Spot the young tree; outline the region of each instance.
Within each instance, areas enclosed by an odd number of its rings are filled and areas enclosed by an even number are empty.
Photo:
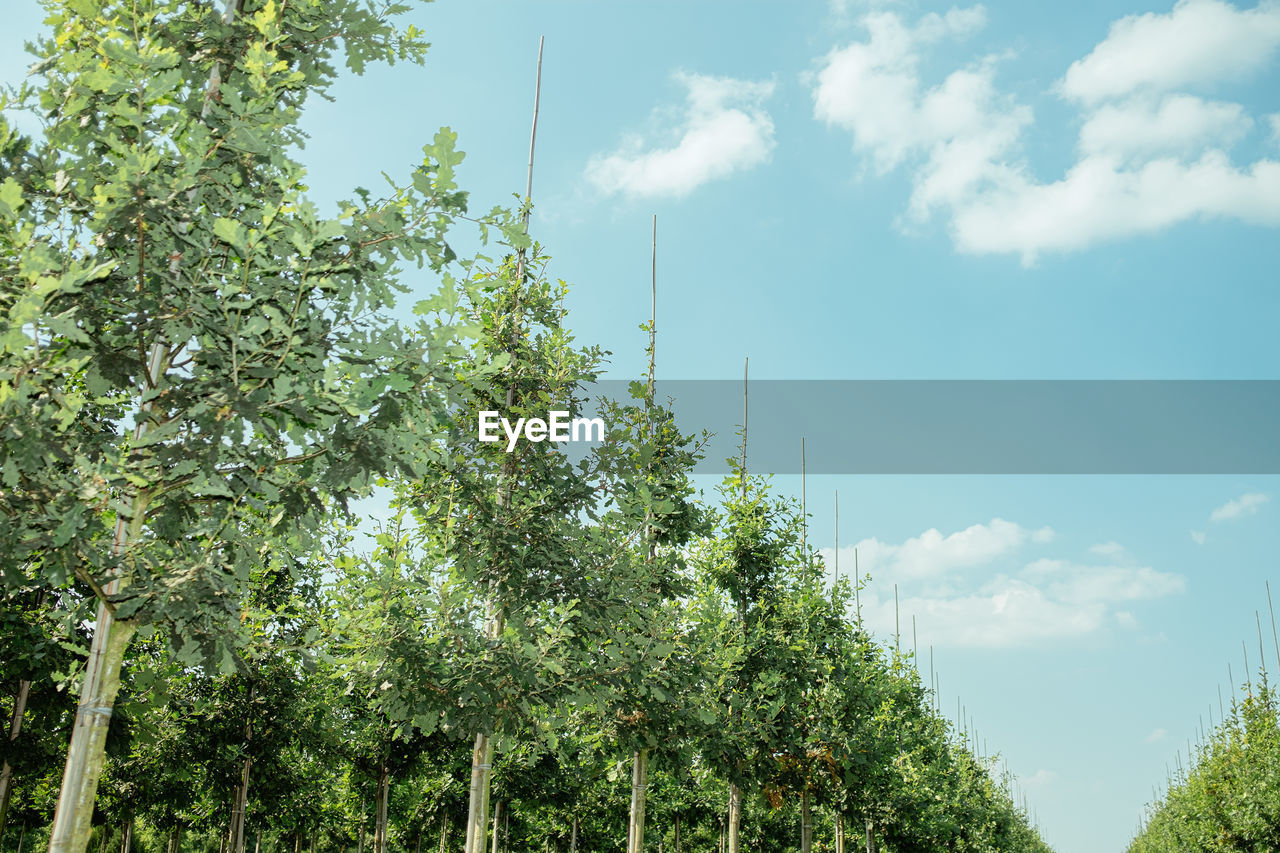
[[[305,198],[304,171],[290,156],[302,138],[297,123],[304,102],[334,81],[336,58],[358,73],[369,61],[419,60],[426,46],[416,29],[398,30],[391,19],[406,6],[375,8],[349,0],[229,0],[224,11],[180,0],[52,0],[49,21],[55,34],[37,42],[36,85],[22,88],[5,106],[38,110],[46,122],[42,138],[27,143],[0,122],[0,305],[11,318],[0,343],[0,426],[3,442],[0,545],[7,575],[38,554],[41,574],[54,587],[72,577],[101,601],[50,849],[83,851],[102,758],[102,745],[125,651],[139,626],[160,625],[181,654],[232,663],[241,588],[270,543],[290,534],[305,543],[331,498],[340,506],[383,472],[421,472],[445,413],[435,370],[455,330],[425,323],[413,334],[386,319],[403,261],[440,270],[455,259],[445,232],[465,211],[466,197],[455,184],[454,134],[441,130],[408,181],[377,201],[364,191],[335,218],[323,218]],[[116,413],[113,428],[85,432],[75,426],[104,412]]]

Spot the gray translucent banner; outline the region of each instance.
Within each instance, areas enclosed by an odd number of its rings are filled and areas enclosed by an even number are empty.
[[[749,420],[748,465],[753,472],[799,473],[801,437],[805,439],[808,474],[1280,474],[1280,381],[1092,381],[893,380],[889,381],[753,380],[748,384]],[[727,457],[738,457],[743,408],[742,380],[670,380],[657,382],[657,399],[670,405],[683,432],[713,431],[698,473],[727,473]],[[601,381],[586,389],[593,396],[628,401],[628,381]],[[564,444],[569,455],[582,455],[584,444]]]

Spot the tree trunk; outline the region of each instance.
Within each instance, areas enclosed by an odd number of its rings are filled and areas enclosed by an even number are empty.
[[[649,750],[645,748],[633,753],[633,769],[632,792],[628,833],[628,853],[643,853],[644,843],[646,798],[648,771],[648,756]]]
[[[802,792],[801,801],[801,853],[811,853],[812,841],[812,819],[810,797],[807,785]]]
[[[123,828],[122,853],[131,853],[132,831],[132,817],[126,820]]]
[[[17,739],[21,732],[23,720],[32,681],[24,680],[19,683],[19,688],[17,692],[9,730],[9,739],[11,743]],[[12,789],[13,768],[6,760],[0,768],[0,838],[3,838]]]
[[[389,792],[389,773],[385,757],[380,764],[378,780],[374,843],[374,853],[386,853],[387,833],[387,819]]]
[[[492,739],[483,733],[477,733],[474,743],[465,848],[465,853],[484,853],[488,820],[491,772],[494,749]]]
[[[674,853],[680,853],[680,821],[678,813],[674,818],[674,832],[673,843]]]
[[[579,818],[575,815],[573,819],[572,826],[571,836],[570,853],[577,853],[578,843]]]
[[[115,699],[119,689],[122,662],[129,643],[136,630],[136,623],[115,621],[106,605],[100,603],[88,662],[83,678],[82,688],[49,844],[49,853],[84,853],[88,845],[99,778],[105,764],[105,740]]]
[[[439,853],[446,853],[449,825],[449,816],[446,814],[442,816],[441,823],[440,832]]]
[[[737,784],[731,784],[730,791],[728,828],[728,853],[741,853],[740,842],[741,800],[741,790]]]
[[[255,848],[253,853],[260,853],[261,849],[262,831],[261,826],[256,833]],[[179,853],[179,851],[175,850],[175,853]]]
[[[356,829],[356,853],[365,853],[365,800],[360,799],[360,829]]]
[[[878,850],[875,838],[873,822],[869,817],[866,821],[866,853],[878,853]]]
[[[837,811],[835,821],[835,853],[845,853],[844,848],[845,843],[844,834],[844,827],[843,814]]]
[[[17,849],[17,853],[22,853],[25,837],[26,823],[24,822],[20,829],[20,835]],[[105,828],[104,831],[105,834]]]
[[[301,847],[301,831],[295,831],[294,836],[295,840],[294,847],[294,853],[300,853]]]
[[[499,829],[503,808],[503,801],[500,800],[495,803],[493,813],[492,824],[493,822],[492,833],[491,848],[490,853],[499,853]]]
[[[239,784],[235,788],[229,836],[229,853],[244,853],[245,845],[245,828],[247,808],[247,795],[250,777],[252,759],[247,755],[242,764],[242,770]]]

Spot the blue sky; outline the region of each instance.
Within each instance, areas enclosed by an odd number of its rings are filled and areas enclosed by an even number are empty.
[[[1280,4],[1238,5],[1213,0],[937,5],[922,2],[738,3],[441,0],[413,12],[434,43],[425,68],[399,66],[345,79],[305,119],[312,138],[304,155],[317,199],[328,202],[407,170],[438,125],[451,125],[468,157],[459,176],[480,210],[523,190],[537,38],[547,36],[532,225],[553,256],[552,273],[572,284],[570,324],[580,340],[613,351],[613,376],[639,374],[648,312],[649,217],[659,215],[659,375],[668,378],[733,378],[750,355],[753,377],[788,379],[1280,379],[1275,323],[1280,313]],[[1020,777],[1048,839],[1062,853],[1122,850],[1150,793],[1225,685],[1228,659],[1240,675],[1242,638],[1256,651],[1253,610],[1266,608],[1264,579],[1278,580],[1277,477],[809,477],[814,542],[832,541],[831,492],[841,491],[841,539],[876,578],[863,597],[867,618],[883,635],[892,631],[892,583],[899,583],[904,627],[915,612],[922,649],[934,644],[946,711],[959,695],[986,740]],[[17,46],[40,26],[34,2],[10,2],[0,43],[0,80],[17,81],[27,63]],[[415,272],[408,279],[425,295],[434,284]],[[779,488],[798,491],[798,477],[778,477]]]

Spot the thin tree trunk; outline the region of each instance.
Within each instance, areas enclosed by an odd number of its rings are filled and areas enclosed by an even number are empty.
[[[24,822],[21,827],[19,841],[17,849],[17,853],[22,853],[25,837],[26,823]],[[105,834],[105,828],[104,830],[104,836]]]
[[[295,831],[294,836],[295,841],[294,846],[294,853],[300,853],[301,847],[301,831]]]
[[[120,686],[121,667],[127,647],[136,629],[133,622],[116,622],[105,604],[100,604],[88,663],[86,670],[50,839],[49,853],[83,853],[88,844],[98,782],[105,763],[105,741],[114,702]]]
[[[21,732],[23,720],[32,682],[28,680],[24,680],[19,683],[9,729],[9,739],[11,743],[16,741]],[[0,838],[3,838],[12,791],[13,768],[6,760],[0,768]]]
[[[579,818],[575,815],[573,819],[572,826],[571,836],[570,853],[577,853],[578,843]]]
[[[109,834],[107,830],[107,826],[105,824],[101,827],[99,853],[105,853]]]
[[[260,853],[261,849],[262,833],[261,827],[257,830],[256,835],[254,853]],[[179,853],[179,852],[175,850],[175,853]]]
[[[473,750],[472,771],[465,845],[465,853],[484,853],[489,804],[493,749],[491,738],[484,733],[477,733]],[[531,202],[535,146],[539,112],[543,42],[540,38],[535,88],[535,98],[529,150],[525,203]],[[496,587],[492,590],[488,608],[488,638],[495,639],[501,635],[504,621]],[[502,480],[503,484],[498,493],[498,503],[501,508],[508,504],[512,478],[515,473],[513,461],[509,460],[503,465]],[[515,326],[519,329],[519,295],[525,274],[526,255],[524,248],[517,251],[517,297],[514,312]],[[506,391],[506,403],[509,411],[513,406],[515,389],[509,384]],[[524,231],[528,230],[529,210],[526,206],[523,218]]]
[[[499,830],[503,809],[503,801],[500,800],[495,803],[493,812],[492,823],[492,835],[490,853],[499,853],[500,834]]]
[[[467,832],[465,844],[465,853],[484,853],[488,820],[490,788],[493,754],[493,743],[490,737],[482,733],[477,733],[473,749],[472,769],[468,811]],[[500,630],[489,632],[491,636],[502,633]]]
[[[379,767],[374,844],[374,853],[385,853],[387,840],[387,817],[389,793],[389,773],[385,757]]]
[[[674,818],[674,836],[673,841],[674,853],[680,853],[680,821],[678,813]]]
[[[645,748],[633,753],[633,769],[632,792],[628,833],[628,853],[642,853],[644,844],[646,796],[648,772],[648,756],[649,750]]]
[[[441,823],[440,832],[439,853],[445,853],[447,844],[449,825],[449,816],[446,814],[442,816]]]
[[[244,853],[247,810],[247,799],[252,759],[247,755],[243,762],[240,782],[237,786],[233,808],[229,848],[231,853]]]
[[[812,845],[812,817],[809,791],[807,785],[802,792],[801,801],[801,853],[810,853]]]
[[[843,814],[837,811],[835,823],[835,853],[844,853],[845,840],[844,837],[844,827]]]
[[[364,803],[362,800],[362,806],[360,818],[360,823],[357,835],[357,853],[363,853],[365,828],[364,825]]]
[[[866,853],[878,853],[878,850],[875,838],[873,822],[869,817],[866,821]]]
[[[737,784],[731,784],[730,789],[728,832],[728,853],[741,853],[740,840],[741,805],[741,790]]]
[[[132,831],[132,816],[125,821],[123,832],[122,853],[131,853]]]

